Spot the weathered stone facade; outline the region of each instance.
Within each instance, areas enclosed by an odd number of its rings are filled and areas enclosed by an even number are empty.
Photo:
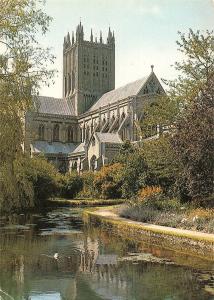
[[[93,35],[91,31],[90,41],[84,41],[83,27],[80,23],[77,27],[75,41],[73,33],[71,41],[69,33],[64,39],[63,52],[63,98],[61,99],[46,97],[38,97],[35,101],[35,109],[26,114],[26,130],[25,149],[35,155],[42,153],[62,171],[76,169],[79,171],[86,169],[98,170],[101,166],[111,161],[114,156],[118,151],[122,143],[127,139],[133,142],[140,140],[138,125],[142,120],[144,105],[149,101],[154,101],[160,94],[165,93],[153,70],[153,66],[149,75],[143,78],[114,90],[115,82],[115,40],[114,35],[109,28],[107,43],[104,43],[101,34],[99,42],[93,40]]]

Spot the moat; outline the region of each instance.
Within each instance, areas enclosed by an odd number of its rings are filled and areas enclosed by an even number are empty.
[[[0,218],[0,232],[1,236],[0,245],[0,299],[33,300],[96,300],[104,299],[112,300],[214,300],[214,262],[195,257],[185,255],[151,245],[124,240],[111,233],[98,228],[90,227],[83,224],[80,209],[61,208],[41,214],[22,215]]]

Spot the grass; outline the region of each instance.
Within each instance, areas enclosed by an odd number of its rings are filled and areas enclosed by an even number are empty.
[[[214,233],[214,209],[194,208],[186,206],[186,207],[180,205],[174,206],[167,206],[167,200],[166,199],[158,202],[166,202],[164,204],[156,206],[154,202],[148,206],[143,203],[140,205],[127,205],[119,212],[120,216],[131,219],[137,221],[149,223],[157,225],[166,226],[182,229],[201,231],[207,233]]]
[[[214,236],[210,235],[209,237],[203,235],[200,235],[200,231],[197,235],[195,232],[191,233],[190,231],[178,231],[173,229],[175,228],[165,228],[164,226],[160,227],[149,226],[151,225],[149,224],[141,224],[129,222],[126,220],[119,217],[118,218],[114,218],[107,216],[101,216],[99,213],[99,209],[94,208],[92,209],[87,209],[83,211],[83,216],[85,220],[92,220],[94,219],[99,221],[103,224],[108,224],[119,229],[120,233],[123,234],[128,234],[129,236],[129,230],[132,229],[137,231],[135,232],[142,231],[146,231],[155,233],[160,234],[175,236],[183,238],[186,238],[199,241],[202,241],[214,243]]]
[[[115,205],[123,203],[125,201],[122,199],[82,199],[73,199],[57,198],[53,198],[48,201],[48,204],[52,206],[92,206],[102,206]]]

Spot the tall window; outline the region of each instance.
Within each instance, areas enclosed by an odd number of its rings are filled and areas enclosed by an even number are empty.
[[[67,130],[67,141],[69,142],[73,142],[74,140],[74,132],[72,127],[70,125]]]
[[[55,124],[53,130],[53,141],[59,141],[59,125],[57,124]]]
[[[90,129],[87,125],[86,131],[85,140],[88,141],[90,137]]]
[[[44,140],[44,126],[42,123],[40,126],[39,124],[39,129],[38,133],[39,137],[39,140]]]
[[[67,92],[67,78],[68,77],[64,76],[64,96],[66,96]]]

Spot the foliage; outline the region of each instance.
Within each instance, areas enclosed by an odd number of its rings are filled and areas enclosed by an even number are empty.
[[[51,18],[42,12],[42,7],[39,6],[42,2],[34,0],[1,0],[0,5],[0,103],[0,172],[1,184],[5,187],[1,191],[1,202],[4,203],[12,201],[8,206],[14,207],[16,201],[16,207],[22,207],[20,201],[32,203],[31,194],[31,186],[28,187],[27,179],[21,178],[23,186],[19,181],[15,172],[16,165],[22,155],[22,147],[24,139],[24,117],[27,110],[32,107],[33,97],[37,94],[40,84],[48,81],[53,76],[53,71],[48,70],[49,63],[53,61],[53,57],[50,53],[49,49],[44,49],[38,45],[37,35],[40,31],[43,35],[47,30]],[[26,194],[27,199],[19,197],[20,193]],[[11,182],[6,184],[8,177]]]
[[[164,133],[164,137],[155,141],[144,143],[144,149],[145,159],[151,172],[151,178],[155,180],[153,184],[158,184],[166,191],[176,187],[182,201],[187,201],[192,200],[196,203],[200,203],[205,198],[209,197],[213,194],[214,170],[214,141],[213,137],[214,125],[214,36],[212,31],[202,32],[189,30],[188,34],[179,33],[180,39],[177,43],[183,56],[183,60],[175,63],[175,68],[180,74],[176,80],[170,81],[164,81],[169,85],[169,90],[166,95],[158,98],[158,100],[148,104],[145,108],[144,120],[142,125],[142,129],[145,137],[147,134],[147,128],[159,124],[160,134],[163,129],[168,132],[168,136]]]
[[[214,141],[213,137],[214,127],[214,38],[213,32],[208,31],[203,35],[198,31],[194,33],[191,29],[188,35],[180,34],[181,39],[178,43],[180,50],[185,56],[185,60],[180,63],[176,63],[176,68],[184,74],[174,83],[170,83],[173,97],[177,99],[186,99],[182,107],[182,111],[176,123],[176,130],[172,140],[172,144],[178,159],[183,168],[181,174],[186,180],[187,195],[191,197],[195,202],[199,201],[205,197],[212,195],[214,187],[213,183],[214,181]]]
[[[104,198],[120,198],[121,196],[121,177],[120,175],[123,168],[122,164],[118,163],[115,163],[115,164],[104,166],[100,171],[95,174],[94,182],[94,186],[100,196]]]
[[[162,190],[160,186],[148,186],[139,190],[138,194],[138,198],[140,201],[142,203],[148,200],[151,201],[153,201],[151,200],[157,197],[159,197],[160,194],[162,194]]]
[[[79,193],[83,186],[83,182],[82,177],[79,176],[77,172],[78,171],[73,171],[69,173],[67,173],[64,175],[61,174],[59,181],[59,192],[60,196],[67,198],[72,199]]]
[[[205,210],[201,209],[199,210],[195,210],[190,207],[181,207],[179,201],[175,199],[163,199],[162,201],[150,202],[151,206],[146,205],[146,203],[142,203],[141,205],[136,205],[128,206],[124,207],[120,214],[121,216],[132,219],[137,221],[150,223],[159,225],[185,229],[197,230],[210,233],[214,233],[213,210]],[[155,205],[158,204],[158,206]]]
[[[23,177],[26,176],[31,183],[32,183],[34,192],[34,205],[38,207],[45,204],[45,200],[51,197],[57,192],[58,184],[58,177],[59,175],[57,171],[54,166],[41,157],[35,157],[33,158],[29,158],[25,159],[22,163],[22,166],[20,165],[19,169],[23,168],[24,174],[23,172]]]
[[[81,174],[82,184],[83,182],[82,190],[79,192],[78,197],[83,198],[89,198],[98,197],[98,194],[97,196],[96,191],[94,185],[94,181],[95,173],[91,171],[86,171]]]
[[[179,104],[178,100],[172,97],[170,97],[166,94],[159,96],[152,102],[146,103],[144,109],[144,116],[143,121],[141,125],[142,136],[145,138],[149,136],[151,136],[151,128],[157,127],[157,123],[158,125],[158,129],[161,134],[164,130],[171,131],[172,131],[174,126],[173,125],[176,121],[177,117],[179,114]]]
[[[171,144],[169,135],[164,135],[160,137],[160,138],[144,142],[142,148],[142,152],[147,165],[148,165],[148,169],[150,174],[150,180],[147,180],[147,184],[154,185],[160,185],[164,192],[168,194],[172,194],[174,185],[177,177],[179,173],[179,169],[180,167],[176,158]]]
[[[9,212],[9,211],[26,209],[26,207],[31,208],[35,206],[33,200],[34,194],[32,182],[30,182],[22,168],[19,168],[20,161],[19,163],[16,159],[12,164],[6,164],[8,163],[1,164],[0,183],[0,210]],[[11,176],[11,174],[12,173],[15,175]]]
[[[44,158],[40,157],[31,158],[27,156],[22,155],[17,159],[13,163],[13,169],[14,175],[11,179],[8,175],[8,171],[7,168],[11,165],[5,164],[3,171],[3,175],[0,182],[0,206],[1,210],[9,211],[16,210],[26,209],[38,207],[45,205],[45,200],[49,198],[54,195],[57,191],[58,183],[58,174],[56,170],[53,165],[47,162]],[[17,189],[16,187],[20,187]]]
[[[123,165],[120,176],[121,176],[121,190],[123,198],[130,198],[135,196],[141,187],[147,185],[148,174],[147,173],[147,165],[144,158],[143,154],[138,146],[133,145],[127,141],[123,145],[119,154],[115,157],[114,161]]]

